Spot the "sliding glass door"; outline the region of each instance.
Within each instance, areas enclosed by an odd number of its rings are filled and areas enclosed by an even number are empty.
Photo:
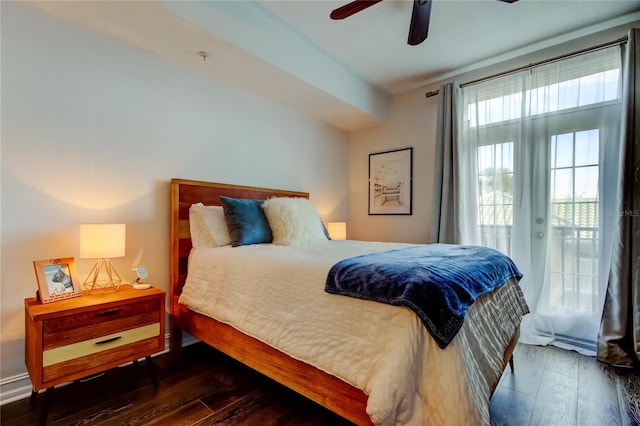
[[[612,234],[603,232],[612,227],[616,198],[606,191],[614,191],[615,183],[607,177],[606,170],[616,167],[613,145],[617,144],[620,121],[620,57],[618,47],[609,49],[463,89],[464,109],[459,141],[461,185],[459,202],[463,209],[463,242],[493,247],[511,256],[525,275],[522,285],[532,312],[523,323],[523,339],[532,343],[552,343],[591,353],[594,349],[603,304],[609,265],[602,261],[610,250]]]

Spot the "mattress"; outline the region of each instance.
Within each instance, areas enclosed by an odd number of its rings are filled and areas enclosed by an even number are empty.
[[[291,356],[337,377],[364,391],[368,395],[367,412],[376,425],[394,425],[489,424],[488,410],[490,393],[502,373],[503,353],[527,309],[520,287],[514,279],[489,295],[481,297],[471,306],[462,329],[445,349],[440,349],[417,316],[410,309],[326,293],[324,287],[328,271],[339,260],[363,254],[412,246],[398,243],[376,243],[346,240],[296,246],[282,246],[270,244],[192,249],[189,260],[189,273],[179,301],[191,309],[225,323]]]

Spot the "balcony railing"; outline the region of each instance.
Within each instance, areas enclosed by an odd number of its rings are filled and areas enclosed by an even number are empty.
[[[542,295],[547,298],[549,307],[577,310],[591,313],[595,311],[600,299],[598,280],[599,238],[599,228],[589,227],[553,226],[550,232],[551,238],[548,250],[549,268],[549,284],[547,294]],[[480,225],[480,240],[482,245],[495,248],[509,255],[512,242],[512,225]]]

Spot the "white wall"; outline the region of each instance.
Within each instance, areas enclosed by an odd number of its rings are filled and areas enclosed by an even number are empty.
[[[392,241],[416,243],[425,243],[430,241],[432,216],[431,206],[433,173],[437,110],[437,98],[425,99],[423,90],[417,90],[400,95],[395,96],[391,104],[388,123],[384,126],[352,133],[350,147],[350,215],[348,223],[348,235],[350,239],[377,241]],[[413,190],[412,215],[368,215],[368,195],[369,153],[381,152],[413,146]]]
[[[20,2],[2,2],[1,8],[1,142],[1,303],[0,380],[25,373],[23,299],[34,296],[37,286],[32,260],[75,256],[81,281],[85,278],[94,262],[78,258],[79,223],[118,222],[127,223],[126,256],[113,263],[125,280],[134,279],[130,267],[138,260],[150,269],[150,282],[167,291],[169,283],[169,179],[174,177],[307,191],[326,221],[348,219],[349,143],[347,134],[270,101],[211,81],[136,49],[56,19]]]

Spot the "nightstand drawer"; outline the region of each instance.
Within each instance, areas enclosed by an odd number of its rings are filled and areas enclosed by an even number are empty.
[[[156,307],[155,311],[144,313],[123,318],[115,318],[109,317],[101,323],[84,325],[82,322],[75,322],[82,320],[74,315],[70,316],[74,327],[69,329],[52,332],[47,325],[51,320],[45,320],[43,323],[43,350],[46,351],[55,348],[81,342],[88,341],[93,339],[98,340],[102,337],[110,334],[137,328],[142,326],[159,322],[158,308]]]
[[[160,328],[159,323],[153,324],[99,337],[43,351],[43,367],[94,354],[149,338],[159,336]]]
[[[160,301],[156,299],[154,300],[123,304],[119,306],[114,306],[71,315],[62,316],[45,320],[43,324],[43,330],[45,334],[53,334],[70,330],[75,328],[91,326],[97,324],[101,324],[107,321],[112,321],[126,318],[145,313],[157,313],[159,308]]]
[[[59,377],[76,373],[84,370],[120,359],[129,357],[133,354],[144,352],[158,348],[160,337],[160,324],[156,323],[108,335],[43,351],[43,381],[53,380]]]

